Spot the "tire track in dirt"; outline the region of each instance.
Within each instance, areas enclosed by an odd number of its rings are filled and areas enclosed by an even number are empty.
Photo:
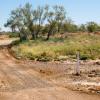
[[[19,65],[13,64],[15,65],[7,65],[6,61],[5,63],[4,61],[2,66],[7,66],[6,67],[2,67],[1,70],[2,73],[4,77],[6,77],[8,85],[10,88],[9,87],[8,91],[16,91],[21,89],[36,88],[34,87],[40,88],[52,86],[52,84],[51,86],[48,82],[41,79],[35,76],[34,76],[26,71],[26,69],[24,72],[24,69],[20,69],[20,67],[16,68],[18,67],[14,67]],[[34,74],[34,71],[33,72]],[[4,90],[5,92],[5,89]]]

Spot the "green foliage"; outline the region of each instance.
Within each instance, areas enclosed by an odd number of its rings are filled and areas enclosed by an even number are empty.
[[[82,32],[86,32],[87,30],[86,25],[82,24],[79,26],[79,31]]]
[[[43,61],[58,60],[75,59],[76,59],[76,52],[79,51],[80,53],[80,58],[81,60],[94,59],[100,59],[100,36],[98,35],[90,36],[86,34],[81,34],[83,35],[68,36],[68,37],[64,39],[56,38],[52,38],[48,41],[44,41],[40,39],[36,40],[32,40],[28,42],[27,41],[15,46],[13,48],[12,47],[13,53],[14,51],[17,56],[18,57],[25,58],[34,60]]]
[[[87,24],[83,24],[79,26],[75,24],[74,24],[72,20],[66,16],[66,11],[64,7],[60,5],[56,5],[52,7],[51,7],[47,5],[43,6],[39,6],[35,9],[33,9],[32,5],[28,3],[27,2],[24,6],[16,8],[16,9],[11,11],[10,17],[5,25],[5,27],[10,27],[13,33],[14,33],[18,32],[21,41],[26,40],[36,39],[40,37],[44,37],[44,33],[46,36],[46,40],[49,40],[50,36],[55,34],[57,33],[74,32],[93,32],[100,31],[100,25],[94,22],[88,22]]]
[[[80,56],[80,60],[88,60],[90,58],[89,55],[85,54],[81,54]]]
[[[66,32],[77,32],[78,30],[78,26],[74,24],[72,20],[70,19],[68,19],[64,22],[63,27],[63,31]]]
[[[17,32],[13,32],[15,33],[11,32],[9,33],[8,34],[10,38],[14,38],[19,37],[19,33]]]
[[[30,38],[28,37],[32,37],[32,39],[36,39],[39,35],[41,32],[42,34],[42,30],[46,31],[48,33],[47,38],[48,40],[50,36],[50,35],[54,33],[60,32],[63,23],[66,18],[66,12],[64,7],[63,6],[59,6],[57,5],[49,9],[49,7],[50,6],[46,5],[43,7],[39,6],[35,9],[32,9],[32,5],[28,3],[27,3],[22,7],[17,8],[14,10],[12,10],[10,18],[8,19],[6,25],[5,23],[5,27],[10,27],[12,30],[12,32],[18,31],[21,34],[19,34],[21,42],[22,40],[26,40]],[[47,23],[47,26],[49,27],[46,27],[45,23]],[[44,29],[41,28],[45,27],[44,28]],[[46,29],[47,28],[49,29]]]
[[[94,32],[99,30],[100,26],[98,26],[98,24],[94,22],[88,22],[87,24],[87,28],[88,32]]]

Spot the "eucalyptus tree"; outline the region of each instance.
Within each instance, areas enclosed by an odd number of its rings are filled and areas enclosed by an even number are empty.
[[[68,18],[64,21],[63,25],[62,30],[63,28],[63,32],[78,32],[79,31],[79,27],[73,22],[74,21],[69,18]]]
[[[27,30],[29,30],[31,34],[33,39],[37,38],[39,33],[40,31],[41,33],[41,29],[44,23],[44,21],[45,21],[47,16],[46,15],[46,11],[45,7],[41,7],[39,6],[34,10],[31,9],[32,6],[28,3],[23,7],[23,11],[22,9],[23,13],[24,18],[23,16],[24,20],[23,18],[26,28],[27,26]]]
[[[56,5],[52,8],[54,9],[55,19],[57,23],[58,33],[60,32],[64,22],[66,19],[66,11],[64,7],[59,5]]]
[[[98,31],[99,27],[99,25],[97,23],[93,22],[88,22],[86,25],[87,31],[89,32],[93,32]]]
[[[24,23],[27,28],[27,31],[28,29],[32,36],[32,39],[35,39],[36,37],[37,30],[36,32],[37,28],[37,24],[38,18],[39,15],[37,11],[32,9],[32,4],[31,6],[28,2],[22,9],[23,15],[23,19]]]
[[[87,31],[86,26],[85,24],[81,24],[79,27],[79,31],[82,32],[86,32]]]
[[[33,39],[35,38],[35,35],[33,31],[34,20],[32,12],[33,12],[32,7],[32,5],[28,3],[26,3],[24,7],[22,9],[22,13],[23,19],[22,20],[23,22],[28,36],[32,35]]]
[[[47,5],[43,7],[39,6],[35,9],[32,9],[32,5],[28,3],[26,3],[25,6],[21,7],[20,7],[16,9],[11,12],[11,16],[10,17],[5,25],[6,27],[10,27],[11,28],[13,32],[18,30],[19,34],[21,40],[26,39],[24,40],[29,39],[30,35],[33,39],[37,38],[40,32],[42,33],[42,29],[44,29],[44,27],[49,28],[47,29],[46,29],[48,34],[47,35],[47,40],[49,39],[50,35],[58,30],[59,33],[62,27],[62,23],[63,24],[66,18],[66,14],[65,10],[63,6],[57,6],[57,5],[51,8]]]
[[[57,5],[53,7],[52,6],[52,10],[48,8],[50,7],[48,5],[46,9],[47,9],[47,19],[49,30],[48,28],[47,40],[48,40],[51,34],[57,31],[57,32],[61,32],[60,31],[63,25],[65,20],[66,20],[66,14],[65,10],[63,6],[59,6]]]
[[[16,23],[13,23],[13,20],[11,19],[10,18],[4,26],[7,27],[9,26],[10,27],[12,32],[15,32],[16,28]]]
[[[26,40],[27,38],[26,28],[24,22],[23,17],[22,8],[20,7],[16,9],[11,11],[11,15],[9,19],[8,18],[6,25],[5,23],[5,27],[9,27],[13,30],[12,28],[15,28],[13,29],[19,32],[19,34],[20,40],[24,40],[22,39]]]
[[[56,24],[57,24],[54,10],[51,10],[48,5],[47,5],[45,9],[46,9],[46,13],[48,25],[47,29],[48,27],[47,41],[49,38],[56,28]]]
[[[36,37],[38,37],[39,33],[40,32],[41,32],[42,27],[44,24],[47,17],[46,10],[47,12],[46,6],[44,7],[38,6],[33,12],[34,22],[35,20],[36,32]]]

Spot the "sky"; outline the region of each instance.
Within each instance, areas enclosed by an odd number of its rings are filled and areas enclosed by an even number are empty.
[[[53,5],[63,5],[65,8],[67,12],[67,16],[71,18],[76,24],[80,24],[84,23],[83,24],[90,21],[94,21],[98,23],[100,23],[100,0],[0,0],[0,27],[1,27],[3,31],[7,31],[8,29],[9,28],[4,28],[4,23],[6,23],[8,18],[9,18],[11,10],[12,10],[20,6],[20,5],[24,6],[23,5],[28,2],[31,4],[32,4],[33,8],[35,8],[40,5],[41,6],[46,5],[44,4],[48,4],[52,6]]]

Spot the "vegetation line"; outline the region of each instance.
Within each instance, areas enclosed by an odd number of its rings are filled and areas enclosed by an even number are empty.
[[[10,27],[12,30],[12,34],[11,32],[10,37],[16,37],[20,38],[20,41],[15,43],[17,45],[11,48],[15,55],[19,58],[31,59],[32,60],[45,61],[58,60],[56,61],[63,60],[68,60],[66,59],[75,60],[76,58],[76,52],[79,51],[80,53],[80,58],[81,60],[94,59],[100,59],[100,25],[94,22],[89,22],[85,24],[80,25],[80,26],[73,23],[73,21],[69,18],[67,16],[66,11],[64,7],[60,5],[56,5],[52,7],[48,5],[42,6],[44,7],[39,6],[35,9],[33,9],[31,4],[27,3],[24,6],[16,8],[15,10],[12,10],[11,15],[7,22],[6,24],[5,22],[5,27]]]

